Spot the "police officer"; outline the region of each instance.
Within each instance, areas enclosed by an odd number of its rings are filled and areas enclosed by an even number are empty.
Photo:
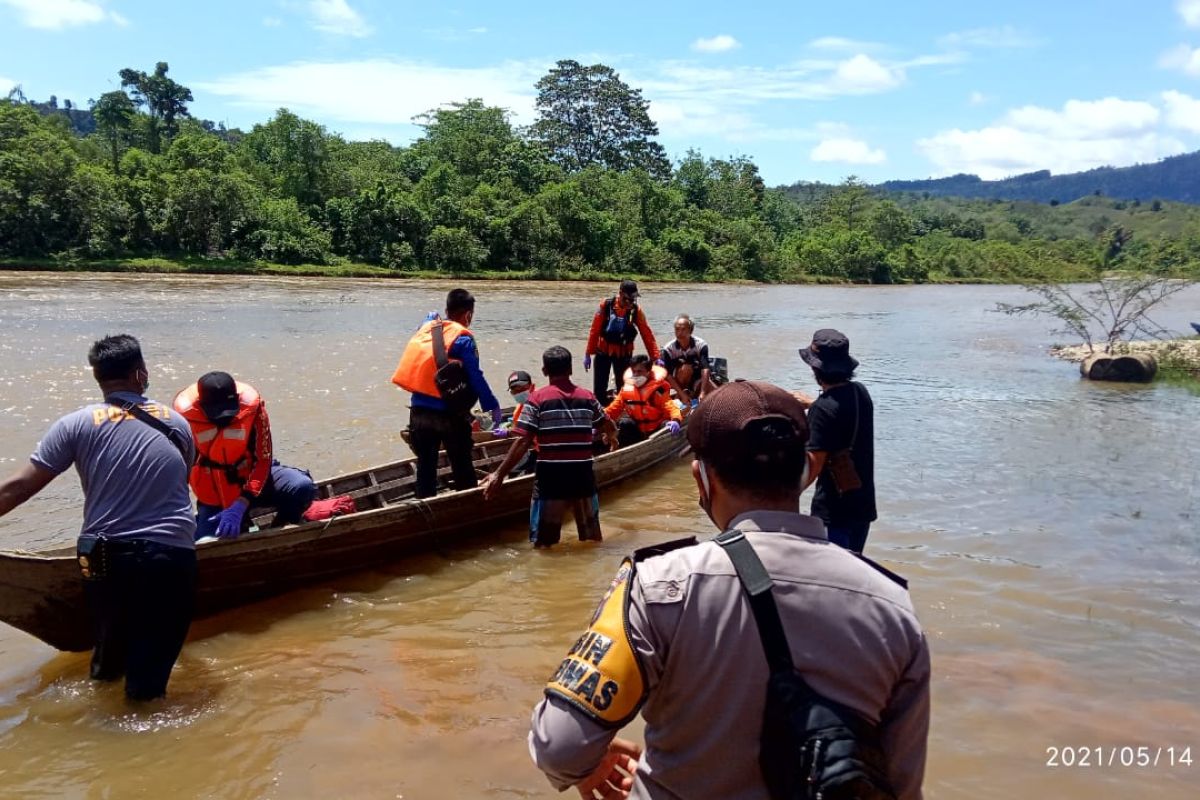
[[[575,785],[586,798],[597,788],[607,797],[671,798],[768,798],[758,759],[769,669],[753,614],[729,556],[715,543],[692,540],[640,551],[624,562],[587,629],[555,672],[533,713],[529,743],[533,760],[559,790]],[[926,640],[902,581],[827,540],[821,520],[798,513],[808,430],[803,407],[791,394],[765,383],[737,382],[714,390],[692,416],[687,436],[696,456],[692,466],[702,507],[718,529],[740,531],[768,570],[794,665],[816,692],[846,706],[877,728],[889,783],[899,799],[920,798],[929,719],[929,655]],[[615,737],[640,711],[645,721],[645,748]],[[635,772],[631,781],[619,769]]]
[[[146,399],[149,376],[138,341],[131,335],[116,335],[95,342],[87,355],[104,399],[65,416],[52,425],[25,466],[0,486],[0,517],[27,500],[74,464],[86,499],[79,548],[86,600],[95,625],[95,646],[91,663],[91,678],[111,681],[124,675],[126,697],[145,701],[163,695],[191,622],[196,577],[195,528],[188,491],[188,469],[194,459],[194,447],[187,423],[166,405]]]

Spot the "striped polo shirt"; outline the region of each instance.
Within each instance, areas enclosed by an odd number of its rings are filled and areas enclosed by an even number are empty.
[[[546,498],[568,498],[587,497],[595,492],[593,465],[593,430],[604,420],[604,412],[592,392],[575,385],[567,378],[553,378],[548,385],[534,390],[526,401],[515,426],[517,432],[536,441],[539,455],[536,470],[539,495]]]

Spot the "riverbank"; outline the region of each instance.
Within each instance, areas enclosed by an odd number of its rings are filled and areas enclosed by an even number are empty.
[[[681,273],[620,273],[601,270],[568,271],[564,270],[541,272],[535,270],[447,272],[419,269],[394,269],[357,262],[288,265],[269,262],[219,259],[145,257],[141,258],[88,260],[16,259],[0,261],[0,271],[21,271],[217,275],[248,275],[345,278],[508,280],[618,281],[628,278],[640,281],[666,283],[718,283],[728,285],[756,285],[757,282],[743,279],[713,280]],[[1021,282],[1001,280],[1001,275],[992,280],[931,276],[924,284],[949,285],[1007,285]],[[833,277],[813,275],[797,277],[784,283],[791,285],[861,285]]]
[[[1200,336],[1165,340],[1122,342],[1113,347],[1113,354],[1148,353],[1154,357],[1159,367],[1156,379],[1182,386],[1195,393],[1200,393]],[[1062,346],[1058,344],[1050,349],[1055,357],[1075,363],[1081,362],[1091,354],[1087,345]]]

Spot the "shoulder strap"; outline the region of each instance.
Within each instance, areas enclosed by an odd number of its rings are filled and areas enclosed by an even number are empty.
[[[445,366],[448,362],[448,358],[444,340],[444,323],[440,321],[431,327],[431,338],[436,365],[439,369]]]
[[[176,430],[161,420],[151,415],[137,404],[131,401],[124,401],[111,396],[104,398],[106,402],[119,408],[165,436],[178,450],[186,465],[191,466],[188,456],[187,447],[181,439],[181,434]]]
[[[733,528],[715,537],[714,542],[722,547],[732,562],[752,609],[771,673],[795,671],[786,635],[772,593],[773,581],[743,533]]]
[[[853,452],[859,431],[860,421],[860,408],[861,400],[859,387],[857,383],[850,381],[849,383],[852,387],[855,400],[855,422],[852,437],[849,448]]]

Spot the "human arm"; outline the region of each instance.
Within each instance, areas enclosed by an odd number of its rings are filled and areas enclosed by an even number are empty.
[[[6,480],[0,483],[0,516],[3,516],[32,497],[54,479],[57,473],[30,461]]]
[[[803,483],[800,488],[801,493],[815,482],[824,468],[828,454],[824,451],[814,451],[810,450],[806,452],[807,466],[807,472]]]
[[[251,462],[250,472],[244,484],[240,499],[248,506],[251,501],[259,496],[268,482],[273,461],[273,445],[270,425],[265,403],[260,403],[255,422],[251,430],[251,439],[248,445],[247,454]]]
[[[528,451],[531,444],[531,437],[524,434],[514,439],[504,459],[496,470],[486,476],[482,483],[482,493],[485,500],[491,500],[507,476]]]
[[[656,341],[642,308],[639,306],[637,310],[636,321],[636,325],[646,347],[648,355],[652,361],[656,361],[660,359],[660,349]]]
[[[801,492],[817,480],[826,465],[830,453],[839,448],[839,442],[834,441],[836,437],[835,417],[827,399],[822,396],[809,402],[807,417],[809,428],[809,437],[807,445],[807,462],[808,472],[806,480],[801,487]]]
[[[926,762],[930,712],[930,657],[926,638],[922,633],[915,652],[880,719],[880,738],[890,783],[898,800],[920,800]]]
[[[619,391],[610,403],[602,409],[605,416],[611,422],[619,419],[625,407],[625,399]]]
[[[589,359],[597,353],[603,327],[605,322],[604,303],[601,303],[600,307],[594,316],[591,324],[585,349],[585,356]]]
[[[480,408],[487,413],[499,409],[500,405],[487,382],[481,370],[477,346],[473,337],[464,334],[453,342],[447,356],[459,359],[467,372],[468,382],[479,399]]]

